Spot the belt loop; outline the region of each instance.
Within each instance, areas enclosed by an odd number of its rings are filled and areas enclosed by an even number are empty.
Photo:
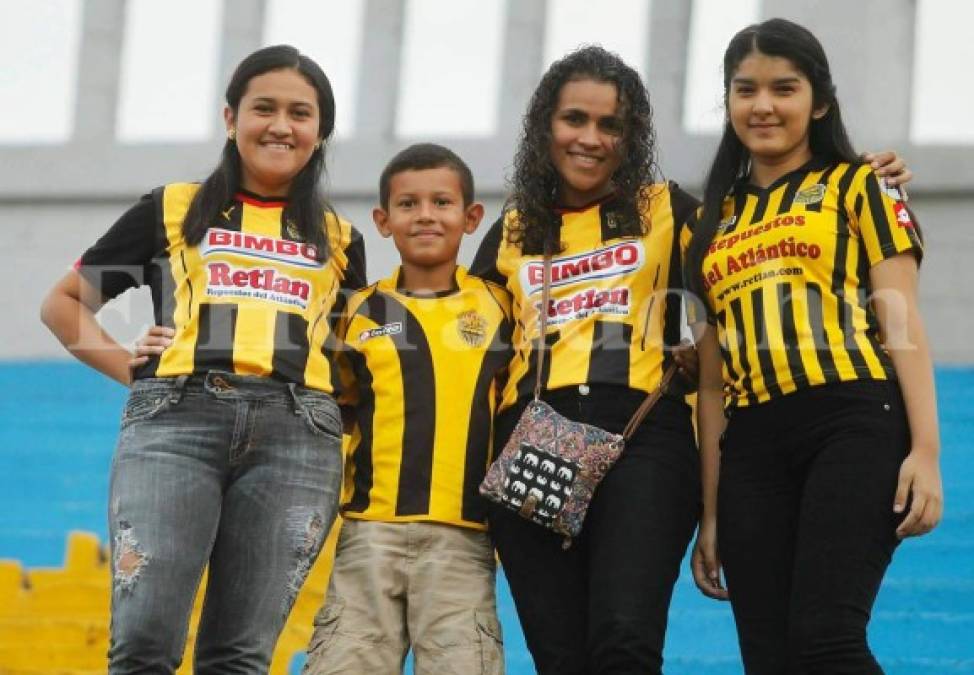
[[[170,392],[169,399],[171,405],[175,405],[179,403],[184,392],[186,384],[189,378],[189,375],[184,374],[177,377],[173,386]]]
[[[295,415],[300,415],[303,411],[303,407],[298,397],[297,388],[297,384],[292,382],[288,382],[287,387],[292,400],[293,406],[293,411]]]

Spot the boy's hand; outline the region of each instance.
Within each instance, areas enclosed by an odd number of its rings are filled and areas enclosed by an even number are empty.
[[[172,343],[172,339],[175,335],[174,329],[162,326],[151,326],[146,333],[135,342],[134,354],[128,364],[131,371],[146,363],[150,356],[156,356],[162,354]]]

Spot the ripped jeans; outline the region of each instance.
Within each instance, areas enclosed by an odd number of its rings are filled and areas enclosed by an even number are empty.
[[[110,673],[173,673],[181,663],[193,601],[205,567],[209,563],[208,582],[195,644],[195,672],[200,675],[211,673],[267,673],[275,644],[297,595],[336,516],[342,469],[340,414],[334,399],[326,393],[264,378],[212,372],[204,376],[143,379],[134,384],[122,418],[121,432],[112,467],[109,510],[113,576]]]

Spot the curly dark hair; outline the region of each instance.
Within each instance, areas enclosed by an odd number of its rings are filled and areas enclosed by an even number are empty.
[[[626,64],[618,55],[594,45],[575,50],[553,64],[543,76],[529,103],[515,155],[513,176],[510,181],[511,194],[507,204],[517,210],[517,217],[508,229],[507,238],[510,243],[520,246],[525,254],[543,253],[546,243],[553,247],[557,242],[559,219],[555,213],[561,178],[551,160],[550,147],[552,141],[551,122],[562,87],[569,81],[588,80],[614,84],[618,92],[619,110],[624,124],[619,149],[621,162],[611,179],[616,189],[614,204],[620,216],[620,236],[637,236],[648,232],[646,209],[649,195],[645,189],[659,174],[656,162],[656,139],[648,93],[637,72]]]

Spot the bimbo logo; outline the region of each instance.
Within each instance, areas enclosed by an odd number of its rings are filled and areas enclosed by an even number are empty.
[[[619,277],[642,268],[645,258],[644,249],[641,241],[625,241],[580,255],[552,259],[551,284],[554,287],[606,278]],[[526,294],[531,294],[541,291],[543,283],[544,266],[542,261],[533,261],[522,265],[520,272],[520,283]]]
[[[316,258],[316,248],[310,244],[285,240],[267,236],[239,232],[216,228],[210,228],[207,232],[201,247],[203,257],[219,253],[227,253],[283,263],[290,265],[309,268],[317,268],[323,266]]]

